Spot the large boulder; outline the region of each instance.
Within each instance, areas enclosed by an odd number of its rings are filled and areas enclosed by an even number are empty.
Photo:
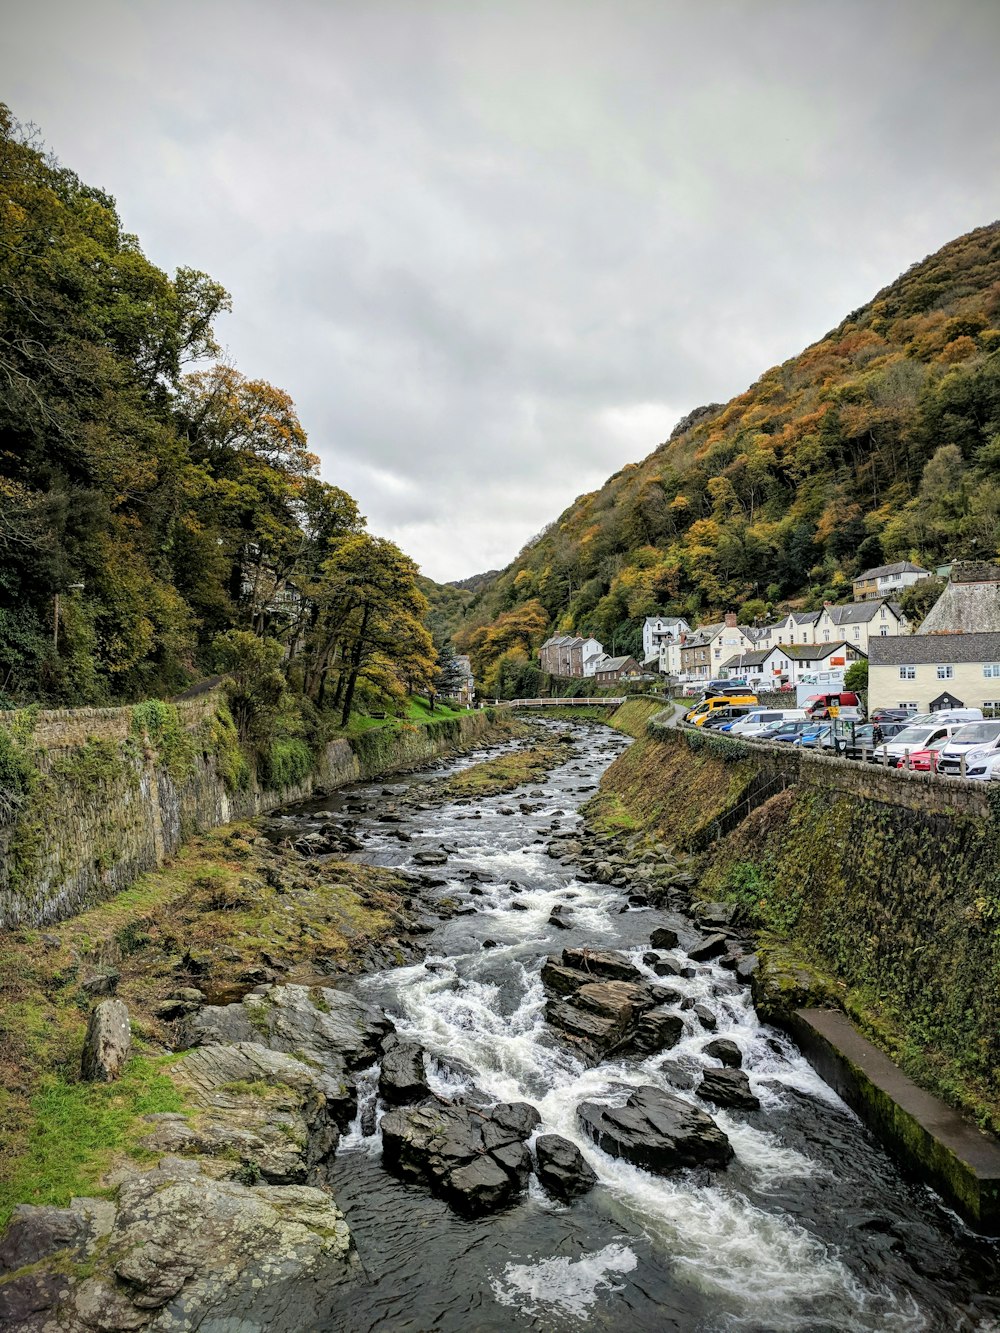
[[[742,1053],[740,1048],[733,1040],[726,1038],[716,1038],[706,1044],[703,1049],[706,1054],[721,1061],[722,1065],[731,1068],[738,1069],[742,1067]]]
[[[653,1054],[675,1046],[684,1033],[684,1024],[679,1015],[668,1010],[654,1009],[643,1014],[637,1025],[632,1041],[632,1045],[636,1051],[642,1054]]]
[[[559,1135],[550,1134],[540,1136],[536,1141],[536,1167],[538,1178],[549,1193],[562,1200],[567,1201],[586,1193],[597,1183],[598,1178],[576,1145]]]
[[[131,1054],[131,1031],[128,1010],[122,1000],[108,999],[97,1005],[90,1016],[82,1054],[81,1071],[84,1080],[98,1082],[113,1082],[119,1077]]]
[[[706,1071],[700,1084],[696,1090],[697,1096],[719,1106],[738,1109],[755,1110],[760,1108],[760,1100],[751,1092],[748,1077],[740,1068],[721,1068]]]
[[[564,949],[562,956],[563,965],[601,978],[642,981],[642,973],[624,954],[616,951],[579,947]]]
[[[424,1184],[456,1210],[467,1216],[479,1216],[500,1209],[517,1199],[525,1191],[532,1162],[524,1141],[540,1120],[536,1111],[525,1104],[504,1104],[489,1111],[462,1105],[443,1103],[389,1111],[381,1121],[384,1165],[405,1180]]]
[[[393,1106],[409,1104],[420,1100],[429,1094],[424,1065],[424,1052],[419,1045],[391,1036],[387,1039],[382,1061],[378,1085],[379,1094],[386,1103]]]
[[[376,1058],[392,1025],[383,1013],[346,992],[326,987],[311,988],[300,985],[269,985],[247,995],[241,1003],[220,1007],[207,1005],[185,1022],[184,1044],[189,1046],[253,1042],[283,1052],[304,1052],[326,1064],[331,1059],[335,1065],[352,1070],[369,1064]]]
[[[678,1169],[701,1166],[725,1167],[734,1155],[727,1137],[709,1115],[682,1099],[650,1086],[643,1086],[632,1093],[623,1108],[585,1101],[577,1107],[578,1118],[585,1132],[604,1151],[658,1175],[666,1175]]]
[[[543,965],[541,971],[541,980],[547,996],[565,996],[573,994],[579,987],[594,979],[591,974],[563,966],[556,957],[550,957]]]

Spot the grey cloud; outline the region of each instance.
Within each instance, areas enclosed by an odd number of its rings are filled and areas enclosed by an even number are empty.
[[[1000,14],[993,0],[843,0],[838,6],[783,0],[593,0],[509,0],[493,7],[445,0],[306,0],[278,7],[260,1],[40,0],[6,23],[0,70],[15,113],[38,122],[63,160],[116,195],[124,218],[159,264],[202,266],[232,288],[236,310],[219,330],[238,365],[291,391],[328,478],[354,492],[375,529],[395,538],[438,578],[501,564],[572,499],[667,437],[675,419],[702,401],[727,398],[817,337],[923,254],[1000,213],[994,69]]]

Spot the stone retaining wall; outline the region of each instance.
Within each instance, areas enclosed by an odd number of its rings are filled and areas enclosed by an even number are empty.
[[[43,924],[65,918],[130,886],[140,874],[157,866],[194,833],[261,813],[358,780],[426,763],[446,753],[476,746],[489,738],[492,714],[481,712],[414,727],[374,729],[352,742],[342,738],[329,743],[318,757],[314,773],[301,784],[274,790],[261,787],[255,779],[241,786],[226,782],[223,756],[212,731],[223,698],[218,689],[174,705],[193,748],[179,773],[146,734],[137,735],[132,708],[41,711],[31,719],[29,750],[40,779],[14,818],[0,824],[0,929]],[[0,726],[25,728],[25,716],[0,712]]]

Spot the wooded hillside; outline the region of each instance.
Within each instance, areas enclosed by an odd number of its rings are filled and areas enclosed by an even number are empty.
[[[770,370],[733,401],[692,412],[646,460],[623,468],[598,491],[580,497],[471,604],[456,642],[473,654],[486,689],[529,687],[515,678],[549,631],[592,633],[621,652],[638,650],[641,619],[659,611],[705,622],[732,608],[746,621],[789,599],[807,607],[850,597],[850,579],[862,569],[905,557],[929,566],[951,558],[996,556],[1000,539],[1000,222],[960,237],[911,269],[802,354]]]

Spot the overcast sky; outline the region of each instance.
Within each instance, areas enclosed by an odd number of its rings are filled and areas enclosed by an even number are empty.
[[[6,5],[0,49],[0,97],[85,179],[110,191],[149,257],[169,271],[182,264],[205,269],[232,291],[235,311],[217,329],[238,369],[291,392],[327,479],[353,492],[375,531],[396,540],[438,580],[507,564],[529,537],[622,464],[645,457],[695,405],[728,398],[827,330],[905,268],[956,235],[1000,216],[1000,131],[996,108],[999,0],[479,0],[85,0],[24,0]]]

